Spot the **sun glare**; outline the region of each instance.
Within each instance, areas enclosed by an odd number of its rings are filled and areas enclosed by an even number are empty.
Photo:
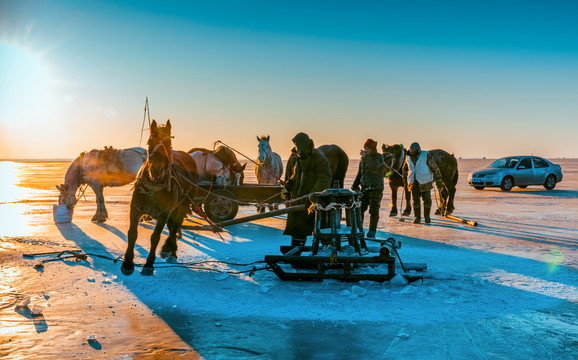
[[[41,55],[33,53],[26,49],[14,45],[0,44],[0,59],[2,59],[2,82],[3,94],[5,103],[12,111],[7,112],[14,115],[17,110],[22,116],[22,112],[29,113],[35,109],[48,105],[50,96],[51,87],[53,83],[50,71],[47,65],[42,59]]]

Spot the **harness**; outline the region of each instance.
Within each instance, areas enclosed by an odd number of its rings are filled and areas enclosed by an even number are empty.
[[[389,170],[394,172],[403,178],[403,176],[400,171],[401,171],[405,157],[406,153],[405,149],[402,144],[401,147],[400,157],[398,159],[394,159],[393,154],[387,154],[387,158],[392,158],[391,164],[389,165],[388,166],[386,162],[386,166]],[[395,165],[399,163],[398,167]]]

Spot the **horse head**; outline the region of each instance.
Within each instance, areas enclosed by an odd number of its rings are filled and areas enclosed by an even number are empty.
[[[60,186],[56,185],[56,187],[59,191],[59,195],[58,202],[59,205],[66,205],[66,206],[69,210],[73,209],[76,203],[76,197],[75,192],[69,191],[71,190],[68,184],[61,184]]]
[[[150,136],[148,142],[148,173],[151,181],[158,183],[166,182],[168,176],[170,167],[172,162],[172,147],[171,124],[169,119],[165,125],[157,125],[156,120],[152,121],[150,129]]]
[[[258,137],[257,135],[257,139],[259,143],[258,148],[259,151],[258,162],[262,164],[266,161],[268,157],[271,153],[272,152],[269,140],[270,140],[270,136],[264,136]]]
[[[388,170],[400,170],[403,164],[404,159],[405,155],[405,150],[402,144],[389,145],[383,144],[382,146],[382,150],[384,158],[384,161]]]
[[[238,162],[234,164],[231,164],[229,167],[234,178],[234,185],[238,185],[239,186],[243,184],[244,176],[244,171],[246,167],[246,163],[242,165]]]

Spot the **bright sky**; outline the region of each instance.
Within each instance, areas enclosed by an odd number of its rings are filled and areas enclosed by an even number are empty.
[[[151,116],[162,123],[171,118],[175,148],[210,147],[218,139],[251,156],[257,157],[257,135],[271,135],[272,149],[286,159],[292,146],[291,139],[299,131],[307,132],[318,145],[333,143],[340,145],[354,158],[368,136],[386,144],[420,142],[424,149],[441,148],[462,157],[497,157],[531,153],[547,157],[578,157],[578,1],[560,1],[430,1],[273,1],[269,0],[153,1],[0,0],[0,158],[75,158],[81,151],[108,146],[123,148],[139,145],[145,98],[149,98]]]

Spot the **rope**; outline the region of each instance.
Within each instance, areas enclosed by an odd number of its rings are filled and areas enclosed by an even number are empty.
[[[220,140],[218,140],[214,143],[214,147],[217,143],[219,143],[233,151],[236,152],[244,157],[248,160],[256,165],[261,167],[262,165],[259,164],[250,158],[234,148],[226,144]],[[263,166],[263,170],[264,170],[276,179],[284,186],[287,183],[280,178],[274,174],[264,167]]]
[[[249,273],[251,277],[256,271],[267,270],[271,270],[269,266],[257,268],[253,265],[260,264],[266,264],[266,261],[257,261],[245,264],[221,261],[217,260],[204,260],[202,261],[173,264],[167,265],[160,263],[155,266],[155,269],[168,268],[185,268],[209,271],[221,273],[236,274]],[[104,255],[89,253],[79,252],[80,250],[66,250],[56,254],[55,254],[53,258],[44,260],[34,265],[34,268],[43,268],[45,263],[61,260],[73,259],[77,262],[87,260],[89,256],[113,261],[115,263],[123,259],[122,255],[116,258]],[[239,266],[243,267],[248,266],[253,266],[253,268],[249,270],[237,271],[224,271],[212,268],[201,266],[208,264],[222,264],[230,266]],[[26,254],[26,257],[31,258],[39,256],[45,256],[50,255],[45,253],[39,253],[35,254]],[[146,264],[135,264],[136,267],[144,267]]]

